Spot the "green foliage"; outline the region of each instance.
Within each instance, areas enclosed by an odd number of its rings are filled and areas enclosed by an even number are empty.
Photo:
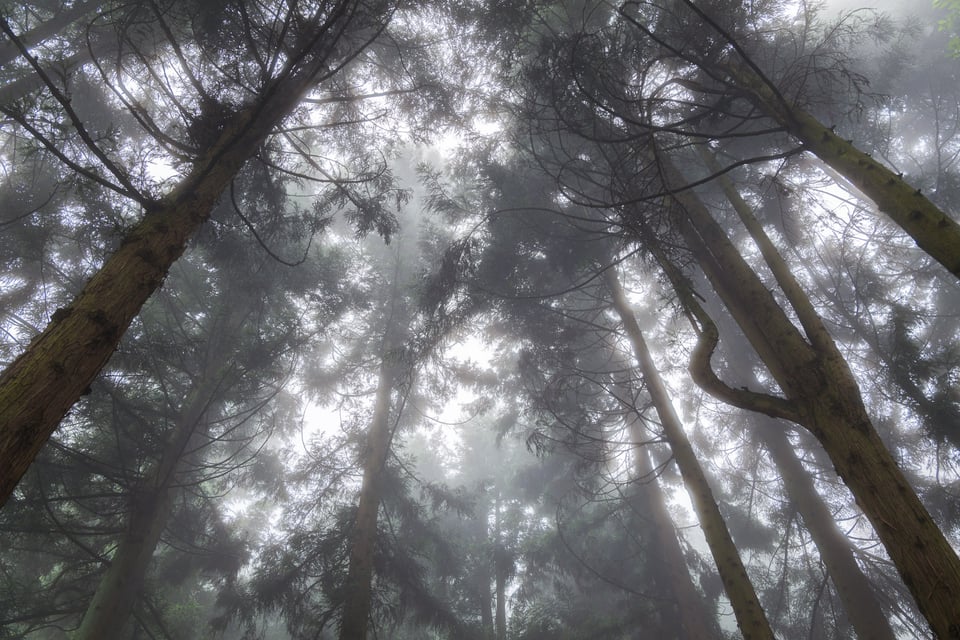
[[[954,58],[960,58],[960,35],[958,35],[958,24],[960,24],[960,2],[957,0],[933,0],[933,6],[946,12],[946,16],[937,21],[938,30],[942,32],[946,32],[950,37],[948,44],[949,51]]]

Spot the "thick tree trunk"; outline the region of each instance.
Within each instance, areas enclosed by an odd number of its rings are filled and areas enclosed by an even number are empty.
[[[956,277],[960,277],[960,225],[923,195],[920,190],[909,185],[902,177],[833,132],[832,128],[825,126],[810,114],[789,103],[757,74],[745,65],[724,65],[737,85],[747,91],[755,104],[819,158],[858,188],[884,213],[912,237],[918,246],[941,264]]]
[[[849,540],[838,528],[826,506],[815,489],[813,481],[798,459],[783,430],[771,421],[759,425],[757,433],[772,455],[782,477],[787,495],[799,512],[819,551],[822,559],[842,601],[849,620],[858,636],[863,639],[894,640],[894,634],[869,582],[856,562]],[[777,250],[727,175],[721,175],[718,180],[727,198],[759,248],[782,288],[790,291],[789,299],[802,309],[797,314],[811,333],[818,334],[825,331],[803,291]],[[746,371],[752,370],[742,352],[735,350],[730,363]],[[712,156],[701,147],[701,156],[711,171],[717,172],[719,167]]]
[[[741,632],[746,640],[763,639],[773,640],[774,636],[761,605],[694,451],[673,408],[672,402],[647,347],[635,317],[626,300],[618,280],[612,269],[608,269],[605,273],[607,283],[612,295],[613,304],[628,335],[650,396],[661,422],[664,434],[680,471],[734,612]]]
[[[131,513],[128,526],[86,611],[76,635],[76,640],[99,640],[117,635],[125,625],[141,592],[148,567],[170,516],[173,499],[172,487],[176,471],[188,446],[216,394],[222,387],[224,373],[220,369],[221,361],[207,368],[214,374],[206,376],[201,386],[193,390],[184,405],[158,463],[131,498]],[[216,355],[226,356],[225,350]]]
[[[901,576],[938,638],[960,638],[960,559],[931,518],[875,430],[867,414],[856,381],[839,351],[817,317],[810,317],[812,306],[799,289],[784,279],[783,265],[770,265],[802,322],[806,336],[802,335],[695,195],[687,189],[673,194],[682,211],[677,218],[678,227],[705,274],[786,396],[780,403],[781,414],[809,430],[820,441],[839,474],[874,527]],[[698,354],[690,369],[699,383],[710,379],[709,352]],[[662,157],[661,169],[669,185],[685,184],[677,171]],[[742,391],[739,406],[750,409],[749,395],[769,406],[769,397]],[[705,387],[725,400],[731,399],[714,385]]]
[[[230,118],[219,138],[196,163],[192,172],[167,196],[150,207],[141,221],[129,232],[118,250],[108,259],[68,307],[56,311],[44,331],[33,340],[25,352],[0,375],[0,504],[4,503],[31,462],[72,405],[78,400],[110,357],[124,332],[150,295],[161,285],[170,266],[183,252],[191,235],[207,220],[215,203],[246,160],[258,150],[269,133],[297,104],[303,92],[312,84],[313,72],[290,75],[265,90],[260,99]]]
[[[870,584],[857,562],[848,538],[840,531],[829,510],[816,490],[811,476],[803,467],[781,426],[772,422],[758,428],[759,437],[770,453],[783,481],[786,494],[801,516],[804,524],[817,546],[821,558],[843,604],[846,615],[858,637],[864,640],[895,640],[895,636]]]
[[[383,472],[389,452],[392,436],[391,419],[391,397],[396,377],[396,367],[388,361],[393,356],[385,351],[382,360],[374,410],[364,453],[364,470],[356,517],[350,538],[351,544],[348,576],[344,594],[344,603],[339,636],[340,640],[366,640],[372,598],[372,583],[377,534],[377,523],[382,493]]]
[[[653,470],[648,453],[641,445],[637,444],[634,454],[634,467],[637,480],[636,486],[641,514],[652,522],[656,543],[651,551],[654,563],[661,567],[677,605],[682,634],[678,636],[687,640],[701,640],[716,639],[720,637],[715,623],[706,608],[704,599],[695,586],[690,574],[676,528],[667,508],[662,490],[653,476]],[[640,422],[634,414],[628,417],[629,432],[635,443],[641,443],[646,439]]]

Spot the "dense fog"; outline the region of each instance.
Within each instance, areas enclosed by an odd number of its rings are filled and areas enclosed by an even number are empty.
[[[0,639],[640,640],[960,638],[960,2],[883,4],[700,1],[318,0],[0,0]]]

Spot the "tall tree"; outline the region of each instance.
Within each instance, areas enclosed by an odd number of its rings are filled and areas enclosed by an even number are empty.
[[[329,105],[356,103],[360,99],[339,76],[363,68],[363,54],[383,34],[396,9],[388,3],[333,0],[293,7],[278,17],[261,6],[240,2],[226,5],[221,24],[198,25],[192,34],[197,44],[206,46],[211,78],[194,68],[169,28],[164,49],[190,95],[164,83],[147,58],[121,61],[111,78],[103,67],[103,78],[136,120],[178,159],[184,171],[175,185],[167,189],[140,186],[148,177],[99,145],[72,104],[66,89],[45,77],[44,85],[73,133],[80,155],[63,150],[31,114],[4,106],[4,112],[52,154],[89,181],[111,191],[147,213],[127,231],[115,252],[107,259],[73,302],[53,315],[48,326],[0,377],[0,460],[4,469],[0,483],[0,500],[5,500],[59,421],[102,368],[134,316],[162,282],[171,264],[179,257],[241,168],[256,154],[269,167],[280,148],[265,143],[311,91],[330,91],[330,97],[317,99]],[[390,233],[376,199],[365,197],[310,157],[309,166],[321,180],[334,182],[337,198],[348,197],[357,205],[356,219],[361,230],[377,228]],[[141,72],[160,84],[141,99],[125,91],[125,78]],[[148,113],[141,100],[173,101],[173,113]],[[396,92],[415,91],[404,74],[392,76]],[[21,53],[39,75],[44,71],[22,44]],[[218,37],[205,43],[202,27],[215,29]],[[242,99],[219,89],[225,83],[237,90]],[[169,18],[160,12],[155,18],[163,28]],[[16,38],[6,20],[8,38]],[[182,112],[183,121],[168,119]]]
[[[626,99],[624,91],[633,72],[624,59],[611,60],[610,71],[586,79],[575,65],[564,66],[584,88],[571,90],[568,78],[553,82],[553,103],[536,96],[531,101],[549,122],[534,123],[534,130],[558,144],[537,150],[545,167],[555,168],[571,196],[601,206],[605,203],[617,207],[622,225],[633,228],[647,248],[660,253],[660,261],[696,322],[699,344],[692,354],[690,370],[698,384],[726,402],[800,424],[816,436],[873,526],[935,633],[948,637],[956,631],[960,610],[951,593],[960,587],[960,559],[928,513],[870,422],[856,381],[840,350],[787,265],[761,242],[760,249],[799,327],[745,260],[681,174],[659,139],[674,140],[672,132],[653,125],[641,102]],[[663,248],[680,241],[701,268],[782,391],[783,396],[735,388],[721,382],[709,363],[719,336],[713,321],[700,311],[699,302],[677,269],[667,264]],[[585,52],[621,45],[621,41],[603,39],[628,34],[616,25],[572,36]],[[541,74],[547,66],[536,67],[537,78],[547,87],[552,81]],[[554,126],[585,145],[563,139]],[[661,209],[645,204],[658,199],[666,206]],[[607,113],[617,114],[620,120],[603,116]],[[597,113],[598,101],[607,110]],[[559,55],[569,58],[569,49]]]
[[[736,102],[747,101],[749,109],[758,109],[802,145],[801,149],[812,153],[855,186],[915,241],[917,245],[956,277],[960,277],[960,224],[926,197],[918,188],[907,183],[902,174],[891,169],[835,132],[835,126],[825,125],[802,106],[805,80],[799,80],[799,86],[791,86],[792,76],[785,83],[772,74],[782,73],[770,62],[782,62],[793,75],[801,65],[808,65],[804,72],[817,76],[816,55],[809,60],[779,61],[775,53],[771,57],[763,39],[744,33],[744,24],[723,24],[712,11],[689,0],[681,0],[676,6],[656,14],[657,28],[647,26],[651,17],[642,2],[625,3],[619,14],[659,45],[667,55],[676,57],[679,69],[671,81],[693,92],[697,100],[709,101],[709,109],[722,105],[725,119],[748,121],[752,115],[738,110]],[[692,23],[709,30],[700,36],[710,44],[699,49],[690,45]],[[728,10],[733,14],[750,12],[735,1]],[[699,136],[707,133],[698,129],[693,118],[690,134]],[[691,74],[682,67],[691,65],[701,73]],[[851,82],[856,82],[852,72],[848,72]]]
[[[609,268],[605,273],[605,281],[611,293],[612,303],[629,338],[646,387],[659,416],[666,440],[683,477],[704,533],[737,619],[738,625],[745,638],[774,638],[772,630],[721,513],[709,484],[675,411],[670,397],[656,367],[635,317],[626,299],[616,274]]]

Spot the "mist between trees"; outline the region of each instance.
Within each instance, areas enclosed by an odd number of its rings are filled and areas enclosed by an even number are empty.
[[[113,0],[44,0],[0,5],[0,638],[64,639],[339,638],[518,640],[960,638],[960,224],[960,82],[951,3],[880,10],[761,1],[568,2],[333,0]]]

